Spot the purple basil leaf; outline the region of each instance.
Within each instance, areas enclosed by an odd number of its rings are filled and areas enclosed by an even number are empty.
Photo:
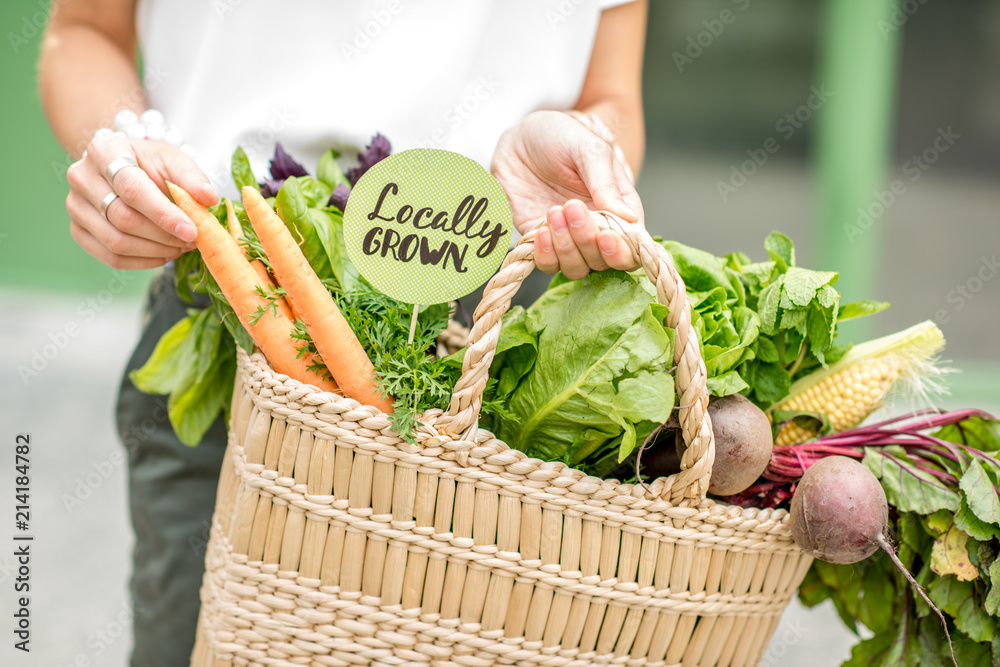
[[[270,163],[271,178],[277,181],[282,181],[289,177],[299,177],[308,175],[306,169],[287,154],[284,150],[280,143],[276,143],[275,153]]]
[[[345,210],[347,201],[351,191],[351,189],[339,182],[331,194],[329,201],[329,205],[337,208],[342,212]]]
[[[260,183],[260,187],[261,195],[265,198],[273,197],[276,196],[284,182],[284,179],[279,180],[269,179],[265,179],[264,182]]]
[[[363,152],[358,154],[358,163],[356,167],[347,171],[346,176],[353,187],[357,182],[364,174],[364,173],[380,160],[388,156],[391,152],[391,146],[388,140],[382,134],[376,134],[370,143]]]

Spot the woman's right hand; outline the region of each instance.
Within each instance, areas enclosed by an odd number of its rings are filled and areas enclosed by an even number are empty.
[[[72,237],[86,252],[111,268],[120,269],[146,269],[160,266],[195,247],[196,230],[191,221],[165,194],[168,180],[187,190],[196,200],[209,207],[220,200],[209,180],[192,159],[173,145],[161,141],[139,140],[115,136],[91,141],[84,158],[69,167],[67,174],[70,190],[66,203]],[[127,167],[115,173],[113,185],[108,183],[105,172],[111,162],[120,157],[129,157],[136,161],[139,168]],[[113,190],[119,196],[109,204],[105,215],[100,212],[101,201]]]

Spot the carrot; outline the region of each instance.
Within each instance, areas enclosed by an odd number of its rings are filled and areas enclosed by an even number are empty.
[[[242,250],[211,213],[181,188],[168,181],[167,185],[174,201],[194,223],[198,231],[197,246],[207,267],[245,328],[276,371],[303,382],[312,384],[326,391],[338,392],[336,384],[307,369],[313,360],[309,355],[301,357],[291,337],[294,327],[289,319],[269,307],[269,302],[255,291],[258,286],[263,287],[263,283],[251,267]],[[267,311],[252,323],[260,307]]]
[[[239,245],[243,239],[244,235],[241,224],[236,214],[231,201],[226,200],[227,218],[228,229],[231,235]],[[251,266],[257,274],[260,279],[270,291],[276,288],[274,283],[266,266],[258,258],[250,261]],[[277,307],[285,317],[292,321],[299,319],[293,313],[284,297],[274,300]]]
[[[334,302],[329,292],[306,259],[286,226],[258,192],[253,187],[244,187],[242,192],[244,206],[278,280],[289,300],[302,319],[319,353],[336,381],[346,394],[365,404],[372,405],[387,413],[393,412],[392,398],[379,393],[375,381],[374,368],[363,347]]]

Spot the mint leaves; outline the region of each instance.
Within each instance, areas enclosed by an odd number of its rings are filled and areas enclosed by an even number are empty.
[[[788,236],[773,231],[763,242],[770,260],[754,263],[743,252],[718,257],[673,241],[663,241],[686,285],[708,372],[709,392],[717,396],[743,392],[764,410],[788,395],[792,381],[815,369],[836,362],[847,350],[836,344],[836,327],[840,317],[840,296],[834,286],[838,278],[838,273],[811,270],[796,266],[794,245]],[[889,304],[870,302],[850,303],[851,318],[877,313]]]

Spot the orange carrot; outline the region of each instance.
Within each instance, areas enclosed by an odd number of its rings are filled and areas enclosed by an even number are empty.
[[[244,235],[241,224],[236,214],[231,201],[226,200],[227,217],[227,221],[229,232],[238,245],[243,239]],[[260,279],[270,291],[276,288],[274,283],[266,266],[258,258],[250,261],[251,266],[257,274]],[[287,302],[284,298],[277,298],[274,302],[283,315],[292,321],[298,319],[292,312]]]
[[[339,391],[336,384],[307,369],[313,360],[309,355],[299,358],[299,352],[291,337],[294,327],[288,318],[270,308],[268,301],[254,290],[265,285],[253,270],[241,249],[207,208],[197,202],[185,191],[169,181],[167,185],[174,201],[193,221],[198,231],[197,246],[207,267],[254,342],[261,350],[276,371],[331,392]],[[267,311],[252,323],[259,307],[264,307]]]
[[[392,398],[379,393],[376,385],[373,366],[363,347],[311,266],[306,259],[284,223],[254,188],[245,186],[242,192],[244,206],[278,280],[309,332],[318,351],[337,383],[347,395],[365,404],[372,405],[387,413],[393,410]]]

